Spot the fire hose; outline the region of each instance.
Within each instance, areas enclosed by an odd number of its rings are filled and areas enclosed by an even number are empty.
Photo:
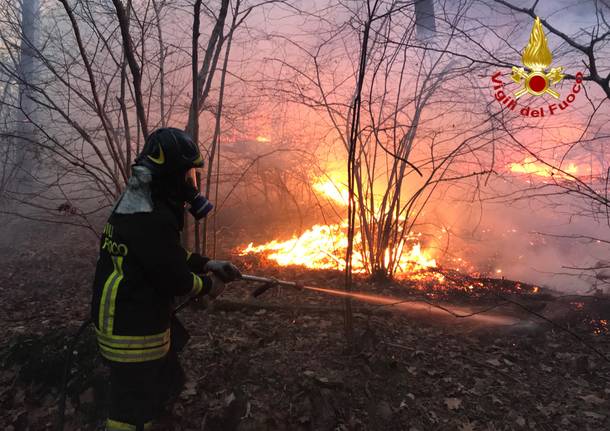
[[[341,296],[349,296],[358,299],[365,299],[370,296],[360,293],[350,293],[342,291],[311,286],[306,286],[298,282],[282,280],[269,277],[264,277],[252,275],[242,275],[239,280],[248,281],[258,283],[263,283],[263,285],[255,289],[250,295],[255,298],[261,295],[271,288],[281,286],[293,288],[301,290],[304,289]],[[63,431],[67,386],[69,380],[73,354],[78,339],[91,322],[88,318],[78,330],[72,341],[67,347],[67,356],[66,360],[59,404],[59,418],[57,430]],[[601,358],[610,363],[610,358],[606,357],[602,352],[586,342],[574,332],[561,326],[544,316],[531,310],[519,303],[498,295],[504,300],[514,304],[558,328],[573,336],[590,349],[599,355]],[[198,297],[192,296],[177,306],[172,313],[172,320],[179,323],[175,315]],[[172,327],[172,344],[176,338],[181,338],[180,333],[188,340],[188,332],[180,324],[178,328]],[[467,317],[489,311],[491,308],[471,313],[467,315],[458,315],[439,305],[433,305],[451,314],[455,317]],[[385,300],[383,301],[374,301],[386,305],[396,305],[406,301],[396,302]],[[179,329],[176,334],[173,329]],[[423,301],[431,305],[429,301]]]
[[[256,298],[264,293],[271,288],[279,286],[289,287],[299,289],[303,289],[305,286],[298,282],[275,279],[274,278],[243,274],[239,280],[262,283],[265,283],[253,291],[251,295],[252,297]],[[194,300],[196,297],[191,297],[178,305],[174,310],[174,314],[176,314]]]

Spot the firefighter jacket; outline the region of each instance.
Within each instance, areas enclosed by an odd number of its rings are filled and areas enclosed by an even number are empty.
[[[181,221],[164,202],[155,202],[154,211],[146,213],[122,214],[112,213],[103,231],[93,286],[93,293],[91,310],[101,354],[110,361],[123,362],[143,362],[159,359],[165,356],[170,346],[170,321],[174,297],[180,295],[206,293],[211,289],[211,278],[201,275],[208,259],[198,254],[190,254],[182,248],[180,242]]]

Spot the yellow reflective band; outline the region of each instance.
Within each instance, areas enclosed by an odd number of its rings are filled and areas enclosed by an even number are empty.
[[[134,425],[117,421],[111,419],[107,419],[106,424],[106,431],[114,431],[133,430],[137,430],[137,427]],[[144,430],[150,430],[152,427],[152,421],[144,423]]]
[[[113,330],[115,312],[116,308],[116,298],[118,291],[119,285],[123,278],[122,266],[123,258],[122,256],[113,256],[113,260],[118,261],[117,270],[120,274],[112,288],[110,302],[110,307],[108,315],[106,316],[107,322],[107,333],[112,334]]]
[[[107,334],[112,334],[115,312],[115,303],[119,285],[123,278],[122,263],[123,265],[123,256],[112,256],[112,259],[114,270],[109,276],[105,283],[100,304],[98,325],[100,330]]]
[[[142,336],[109,335],[101,332],[100,330],[96,329],[98,342],[104,344],[105,346],[123,349],[138,349],[162,346],[170,341],[170,330],[168,329],[162,333]]]
[[[103,343],[97,342],[100,349],[100,353],[108,360],[116,362],[143,362],[150,361],[162,358],[169,352],[170,346],[169,342],[161,346],[147,349],[116,349],[106,346]]]
[[[203,166],[203,161],[201,157],[201,155],[200,155],[194,160],[193,164],[195,167],[199,167]]]
[[[103,329],[104,321],[104,304],[107,302],[107,298],[110,286],[114,283],[115,277],[117,276],[116,265],[113,271],[108,277],[105,283],[103,288],[101,300],[99,306],[99,310],[98,327]],[[114,266],[114,259],[113,264]]]
[[[188,262],[188,260],[191,256],[192,254],[193,253],[187,250],[185,250],[186,252],[186,259]]]
[[[201,291],[203,287],[203,282],[201,278],[197,275],[193,273],[192,272],[193,280],[193,286],[191,292],[194,295],[198,295]]]
[[[106,431],[136,431],[137,427],[134,425],[110,419],[107,419],[106,424]]]

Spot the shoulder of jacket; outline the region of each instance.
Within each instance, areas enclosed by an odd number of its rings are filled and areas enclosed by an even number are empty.
[[[169,208],[165,205],[155,205],[155,206],[152,212],[145,213],[123,214],[119,214],[113,213],[109,219],[109,223],[119,225],[123,225],[130,228],[141,228],[146,229],[154,227],[165,227],[178,230],[178,226],[175,219]]]

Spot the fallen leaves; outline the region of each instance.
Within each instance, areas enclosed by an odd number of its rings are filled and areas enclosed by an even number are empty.
[[[197,382],[193,381],[187,381],[185,384],[180,396],[182,399],[186,400],[191,397],[196,395],[197,393]]]
[[[607,401],[593,394],[589,394],[591,395],[582,396],[578,397],[587,403],[590,404],[598,405],[603,404]]]
[[[459,409],[462,403],[461,399],[455,398],[445,398],[444,401],[446,405],[449,410],[455,410]]]
[[[180,358],[189,377],[165,429],[198,430],[204,422],[206,431],[224,431],[230,425],[245,430],[289,429],[293,430],[330,429],[357,431],[390,429],[482,431],[508,429],[542,429],[542,424],[552,430],[603,429],[607,425],[610,370],[592,359],[578,344],[556,332],[543,330],[532,334],[493,333],[486,337],[475,331],[467,332],[438,323],[429,324],[406,315],[359,315],[354,319],[357,333],[355,352],[345,352],[342,314],[298,310],[297,304],[327,305],[323,296],[286,290],[261,298],[279,308],[224,311],[185,310],[183,319],[193,337]],[[17,381],[19,367],[4,369],[0,375],[0,399],[3,410],[0,414],[0,429],[17,428],[30,420],[30,429],[44,429],[44,424],[53,422],[54,391]],[[30,309],[19,309],[24,318],[56,306],[64,311],[66,324],[76,328],[87,305],[88,297],[81,303],[50,295],[33,302]],[[8,334],[36,332],[57,324],[56,320],[45,318],[12,323]],[[86,404],[91,400],[91,389],[83,388],[80,399],[68,408],[68,418],[82,421],[81,429],[94,429],[77,403]],[[332,286],[341,282],[323,273],[269,274],[279,278],[294,279],[310,277],[320,285]],[[600,336],[595,339],[596,346],[606,352],[610,351],[608,337]],[[231,291],[239,299],[250,290],[237,288]],[[5,293],[0,299],[10,305],[14,298]],[[281,310],[283,303],[293,306],[290,310]],[[70,294],[80,298],[84,292],[78,291]]]
[[[589,411],[584,411],[583,414],[586,417],[598,420],[602,420],[606,418],[606,416],[595,412]]]
[[[461,424],[460,423],[459,430],[460,431],[475,431],[475,425],[469,421]]]

